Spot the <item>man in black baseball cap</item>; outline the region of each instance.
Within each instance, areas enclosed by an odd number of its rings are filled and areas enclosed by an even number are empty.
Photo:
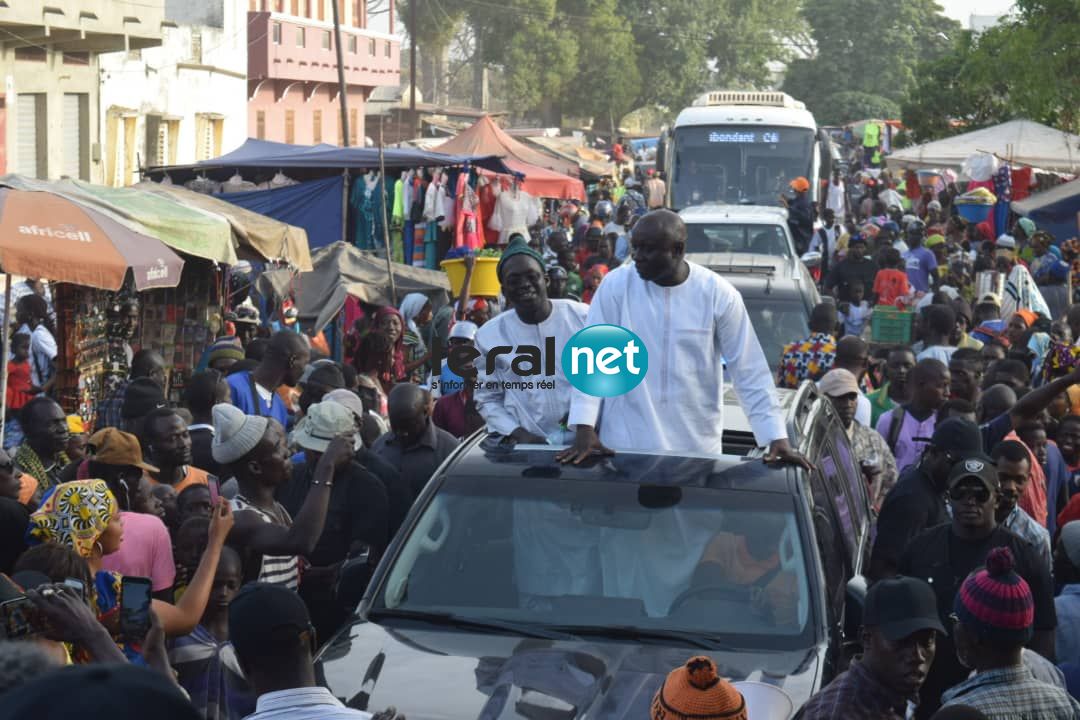
[[[935,593],[939,615],[944,618],[953,612],[956,592],[970,573],[985,565],[991,550],[1006,546],[1013,554],[1015,572],[1027,582],[1034,600],[1034,635],[1028,647],[1052,661],[1054,657],[1054,632],[1056,621],[1053,586],[1047,564],[1029,542],[997,523],[996,514],[1000,487],[998,471],[990,457],[978,451],[961,457],[954,464],[947,481],[951,518],[949,522],[926,530],[911,540],[899,560],[898,569],[902,574],[927,580]],[[920,692],[921,700],[916,718],[927,718],[937,709],[942,693],[965,679],[970,671],[959,662],[952,641],[946,638],[939,645],[937,654]]]
[[[315,632],[307,608],[296,592],[282,586],[265,583],[250,583],[242,588],[229,605],[229,636],[242,669],[258,696],[255,714],[248,715],[248,720],[262,720],[268,717],[332,717],[339,720],[355,716],[357,720],[369,718],[369,713],[348,709],[324,687],[317,686],[312,658],[316,648]]]
[[[869,577],[875,580],[895,575],[898,560],[910,539],[929,527],[949,522],[945,501],[946,486],[950,470],[958,458],[982,451],[982,440],[978,426],[963,418],[950,418],[937,424],[919,462],[903,470],[897,483],[884,500],[877,523],[877,534],[871,557]]]
[[[935,596],[929,584],[919,578],[897,577],[874,583],[867,594],[861,636],[864,653],[826,687],[808,701],[797,717],[801,720],[831,720],[835,718],[903,718],[908,702],[914,702],[933,662],[938,635],[946,633],[939,618]]]

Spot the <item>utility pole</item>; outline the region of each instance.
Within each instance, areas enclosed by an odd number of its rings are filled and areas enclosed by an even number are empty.
[[[344,73],[339,8],[339,0],[331,0],[333,26],[334,30],[334,39],[336,50],[337,69],[339,89],[342,135],[342,147],[349,147],[349,133],[346,86]]]
[[[409,0],[409,8],[410,22],[409,26],[410,38],[410,110],[412,130],[412,140],[419,135],[419,121],[416,108],[416,87],[417,49],[417,31],[416,8],[419,0]]]

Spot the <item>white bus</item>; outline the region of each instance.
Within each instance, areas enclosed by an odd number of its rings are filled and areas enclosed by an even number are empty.
[[[677,210],[690,206],[713,203],[776,206],[780,195],[789,193],[789,182],[797,177],[806,177],[811,183],[811,200],[817,201],[820,188],[819,179],[828,177],[831,163],[827,136],[820,136],[813,116],[802,103],[782,92],[732,91],[714,91],[701,96],[692,106],[681,111],[672,127],[663,132],[658,160],[667,176],[668,207]]]

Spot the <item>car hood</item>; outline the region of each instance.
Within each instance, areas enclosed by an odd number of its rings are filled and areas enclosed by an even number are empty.
[[[348,706],[375,713],[393,705],[410,720],[452,720],[513,718],[635,720],[649,716],[650,701],[668,673],[694,655],[708,654],[717,662],[721,675],[736,682],[746,699],[750,716],[786,720],[818,689],[824,647],[795,651],[705,651],[685,646],[599,640],[561,641],[427,627],[406,621],[392,626],[357,620],[340,632],[320,653],[317,666],[318,679]]]

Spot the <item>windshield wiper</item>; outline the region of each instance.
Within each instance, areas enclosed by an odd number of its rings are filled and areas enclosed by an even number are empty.
[[[644,628],[631,626],[572,626],[560,625],[552,629],[578,636],[596,636],[614,639],[622,639],[643,642],[651,641],[655,642],[684,644],[703,649],[721,651],[734,651],[738,649],[723,642],[719,638],[700,632],[663,629]]]
[[[368,611],[368,619],[389,618],[410,620],[458,628],[482,630],[497,632],[504,632],[527,637],[557,640],[572,640],[576,638],[572,634],[532,624],[491,618],[474,618],[457,615],[448,612],[379,608]]]

